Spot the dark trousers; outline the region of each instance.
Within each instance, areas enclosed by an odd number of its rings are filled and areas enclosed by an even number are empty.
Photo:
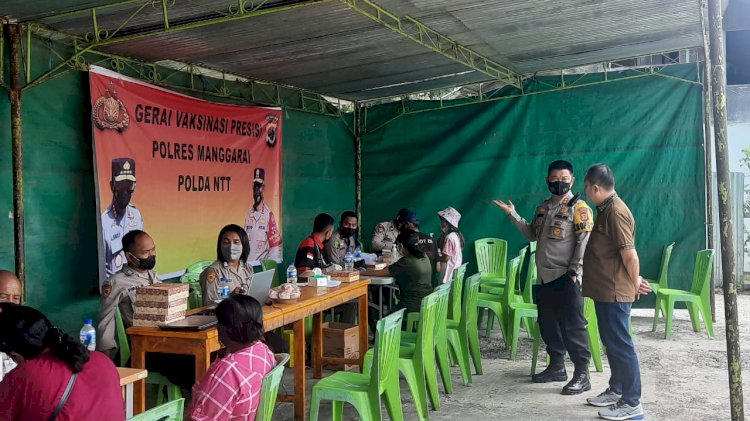
[[[580,284],[574,281],[567,274],[551,282],[540,284],[537,290],[538,321],[541,332],[541,336],[546,345],[547,352],[553,364],[563,364],[566,350],[577,370],[586,370],[591,356],[589,349],[588,335],[586,329],[587,324],[583,312],[583,300]]]
[[[606,352],[611,371],[609,386],[611,390],[620,395],[622,400],[629,405],[636,406],[640,403],[641,389],[641,382],[639,366],[639,362],[632,339],[629,333],[630,315],[632,303],[615,302],[613,303],[595,302],[599,331],[602,342],[606,348]]]

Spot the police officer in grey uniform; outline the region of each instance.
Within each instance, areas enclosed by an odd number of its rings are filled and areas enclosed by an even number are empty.
[[[130,203],[136,184],[134,159],[129,158],[117,158],[112,160],[112,177],[110,181],[110,186],[113,196],[111,204],[101,216],[102,234],[104,244],[106,273],[108,277],[121,270],[126,260],[122,245],[122,239],[124,235],[133,230],[143,230],[143,220],[140,211]]]
[[[583,314],[583,299],[581,291],[581,283],[583,256],[593,224],[593,215],[591,209],[584,201],[575,199],[570,191],[575,180],[572,165],[566,161],[559,160],[551,163],[548,168],[547,184],[552,196],[537,208],[531,225],[516,212],[512,202],[505,203],[499,200],[493,202],[508,214],[510,220],[529,241],[537,241],[536,262],[540,283],[537,292],[538,321],[551,363],[544,371],[531,377],[533,382],[567,381],[564,359],[566,350],[576,367],[572,380],[563,387],[562,394],[569,395],[579,394],[591,388],[588,373],[590,354],[586,327],[587,323]]]
[[[399,231],[397,227],[397,222],[395,219],[392,221],[385,221],[376,225],[371,245],[371,251],[374,253],[380,253],[384,250],[390,250],[399,234]],[[408,209],[400,209],[399,214],[406,210]]]
[[[330,239],[325,245],[325,252],[328,262],[333,264],[344,265],[344,258],[348,248],[353,253],[360,243],[357,239],[358,229],[358,219],[356,214],[352,211],[344,211],[341,216],[339,228],[332,235]]]
[[[245,224],[245,230],[247,234],[250,246],[248,258],[247,261],[254,262],[263,259],[281,259],[282,253],[282,238],[275,219],[274,213],[264,200],[265,176],[265,170],[262,168],[255,168],[254,172],[253,195],[253,205],[246,215]]]
[[[253,269],[248,260],[250,248],[248,236],[243,228],[233,223],[222,228],[219,234],[217,244],[217,260],[208,267],[201,273],[199,281],[201,286],[204,305],[213,305],[222,299],[219,293],[218,288],[224,278],[228,281],[230,294],[248,294],[253,275]]]
[[[156,247],[151,237],[143,231],[133,230],[124,235],[122,239],[123,248],[127,262],[121,271],[106,279],[102,285],[99,314],[99,322],[97,326],[97,350],[111,354],[117,346],[115,339],[115,322],[114,317],[115,309],[119,308],[125,327],[132,327],[134,314],[137,288],[161,282],[158,276],[153,270],[156,263]]]

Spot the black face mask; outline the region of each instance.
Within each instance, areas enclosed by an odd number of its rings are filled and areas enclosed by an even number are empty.
[[[155,267],[156,261],[156,256],[154,255],[147,258],[139,258],[135,256],[132,257],[136,260],[137,260],[137,267],[143,270],[151,270]]]
[[[351,237],[356,237],[357,233],[358,233],[358,229],[354,228],[346,228],[342,227],[340,230],[340,233],[342,237],[347,239]]]
[[[549,190],[553,195],[560,196],[566,194],[570,191],[571,183],[566,182],[562,181],[556,181],[554,182],[548,182],[548,186]]]

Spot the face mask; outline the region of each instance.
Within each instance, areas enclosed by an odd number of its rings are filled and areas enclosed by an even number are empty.
[[[150,256],[147,258],[139,258],[131,254],[132,258],[136,260],[138,268],[142,269],[143,270],[151,270],[155,267],[156,261],[156,256],[154,255]]]
[[[241,244],[233,244],[229,243],[227,244],[222,244],[222,254],[226,260],[230,261],[234,261],[239,260],[243,252],[243,248]]]
[[[565,194],[570,191],[571,184],[566,182],[560,181],[556,181],[554,182],[548,182],[548,186],[549,190],[553,195],[560,196]]]
[[[346,228],[342,227],[340,230],[340,235],[344,238],[356,237],[358,230],[354,228]]]

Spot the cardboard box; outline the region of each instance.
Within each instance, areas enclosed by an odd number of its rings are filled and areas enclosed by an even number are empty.
[[[335,271],[331,272],[330,276],[332,280],[343,282],[354,282],[359,280],[360,276],[360,272],[357,270],[350,271],[343,270],[339,271]]]
[[[323,353],[324,357],[346,358],[357,358],[360,356],[359,347],[359,327],[353,324],[333,322],[328,322],[323,324]],[[327,367],[334,370],[349,370],[353,368],[358,368],[358,365],[348,364],[344,365],[338,364],[326,364]]]
[[[183,319],[186,311],[189,292],[189,284],[161,283],[138,288],[136,290],[136,297],[134,318],[133,322],[134,326],[154,326]]]

